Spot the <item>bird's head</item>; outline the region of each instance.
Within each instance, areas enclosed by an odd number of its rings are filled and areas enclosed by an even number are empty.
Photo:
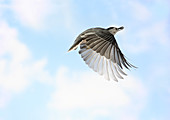
[[[116,27],[110,27],[106,29],[110,32],[110,33],[114,35],[119,31],[124,29],[124,27],[122,26],[118,28]]]

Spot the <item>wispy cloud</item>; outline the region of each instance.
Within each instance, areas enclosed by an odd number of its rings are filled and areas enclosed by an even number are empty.
[[[0,90],[1,90],[0,93],[0,108],[4,108],[8,102],[9,102],[11,98],[11,94],[6,91],[7,90],[1,89]]]
[[[137,115],[140,114],[141,109],[145,106],[145,104],[147,97],[147,91],[143,84],[136,77],[128,76],[125,81],[124,79],[122,82],[117,83],[113,81],[107,81],[105,80],[101,77],[94,73],[88,72],[71,72],[68,68],[62,67],[57,72],[56,90],[52,95],[51,101],[50,101],[48,105],[50,109],[55,109],[59,111],[63,111],[69,113],[74,111],[81,110],[88,114],[87,119],[89,117],[94,118],[99,115],[106,116],[110,116],[114,118],[115,116],[112,116],[111,110],[112,112],[113,110],[117,115],[118,113],[114,111],[118,111],[122,111],[121,113],[125,114],[127,111],[122,109],[124,109],[131,108],[130,106],[136,106],[132,109],[135,111],[136,109],[139,113],[135,114]],[[134,115],[129,114],[126,115],[130,117],[131,119]],[[116,119],[117,118],[124,117],[122,116],[116,115]],[[74,116],[70,116],[73,118],[74,120]]]
[[[39,80],[39,82],[41,82],[48,83],[52,81],[53,77],[50,75],[48,70],[44,70],[47,63],[47,59],[33,60],[31,53],[28,47],[24,44],[18,39],[19,34],[20,34],[17,28],[13,28],[9,26],[8,22],[4,20],[4,16],[1,16],[2,21],[1,19],[0,24],[0,49],[1,47],[0,54],[0,100],[0,107],[5,107],[10,100],[11,100],[13,95],[16,94],[23,92],[30,85],[35,81],[33,80]],[[58,9],[58,13],[61,9],[64,13],[61,15],[56,15],[59,16],[65,16],[65,20],[66,26],[70,27],[70,22],[66,23],[71,19],[67,13],[67,10],[72,9],[68,7],[71,4],[66,4],[63,2],[57,6],[56,2],[52,1],[45,0],[41,1],[37,0],[13,0],[8,4],[4,3],[2,4],[3,8],[1,13],[3,14],[7,10],[12,10],[12,12],[16,18],[18,20],[24,25],[31,28],[36,29],[41,29],[44,27],[46,20],[51,13],[54,6]]]
[[[51,15],[53,7],[53,5],[51,1],[52,0],[40,0],[42,1],[38,0],[12,0],[11,2],[11,6],[13,13],[14,11],[15,18],[19,20],[22,24],[28,27],[30,27],[36,29],[42,29],[44,27],[46,20],[47,19],[49,15]]]
[[[76,27],[74,23],[74,19],[73,16],[74,18],[73,11],[73,5],[71,1],[72,0],[65,0],[61,2],[60,6],[58,6],[60,9],[60,13],[59,14],[63,16],[64,24],[65,22],[64,26],[67,26],[65,27],[71,30],[74,30],[74,27]]]
[[[135,1],[129,1],[129,3],[128,7],[132,14],[132,18],[133,17],[138,20],[143,21],[145,21],[149,19],[150,17],[151,19],[151,13],[148,8],[141,3],[137,1],[133,0]]]
[[[0,91],[4,91],[0,93],[0,97],[1,101],[0,106],[2,107],[6,105],[6,102],[8,102],[12,95],[15,94],[22,92],[26,89],[28,85],[30,85],[33,81],[31,80],[41,80],[39,81],[44,82],[47,80],[51,81],[50,80],[51,78],[49,74],[44,68],[46,64],[46,60],[44,59],[37,61],[33,61],[31,57],[31,54],[29,50],[26,45],[25,45],[18,40],[18,34],[17,29],[13,28],[12,28],[4,21],[0,21],[0,49],[1,47],[0,56]]]
[[[124,48],[133,53],[138,53],[145,52],[151,49],[156,49],[157,47],[158,46],[169,47],[170,44],[169,39],[168,30],[168,26],[167,28],[168,22],[166,21],[158,21],[160,22],[155,22],[155,23],[142,28],[139,28],[141,29],[137,31],[135,35],[131,33],[124,34],[129,37],[125,37],[129,39],[128,44],[125,40],[124,43]],[[132,42],[134,43],[131,43]]]

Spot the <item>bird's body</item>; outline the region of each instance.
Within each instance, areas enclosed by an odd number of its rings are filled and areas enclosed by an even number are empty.
[[[123,54],[119,48],[115,38],[114,35],[119,31],[123,29],[124,27],[117,28],[113,27],[110,27],[106,29],[97,27],[98,28],[92,28],[88,29],[83,32],[77,37],[75,41],[71,47],[68,51],[75,50],[80,44],[80,48],[79,53],[88,66],[94,70],[96,72],[97,72],[102,75],[104,74],[106,79],[110,80],[109,79],[111,78],[115,80],[116,81],[118,81],[117,78],[123,79],[123,76],[122,78],[121,74],[126,75],[122,70],[123,69],[122,65],[128,69],[130,68],[128,67],[135,67],[126,60]]]

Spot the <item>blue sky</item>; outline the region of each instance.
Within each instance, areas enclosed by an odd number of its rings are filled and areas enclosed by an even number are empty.
[[[170,67],[169,61],[170,57],[170,37],[169,33],[170,29],[170,4],[169,0],[121,0],[117,1],[111,0],[88,0],[84,1],[70,0],[0,0],[0,120],[169,120],[170,116],[170,79],[169,75]],[[98,27],[123,26],[126,28],[115,36],[122,51],[128,58],[130,62],[140,68],[127,71],[128,75],[125,79],[118,82],[104,80],[104,77],[100,76],[88,67],[81,58],[77,51],[73,51],[67,54],[67,51],[79,33],[91,27]]]

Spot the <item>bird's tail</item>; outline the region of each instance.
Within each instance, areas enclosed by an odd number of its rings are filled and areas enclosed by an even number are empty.
[[[67,52],[69,52],[73,50],[76,50],[81,41],[75,41],[74,43]]]
[[[78,46],[79,45],[75,46],[71,46],[69,50],[66,52],[69,52],[73,50],[76,50]]]

